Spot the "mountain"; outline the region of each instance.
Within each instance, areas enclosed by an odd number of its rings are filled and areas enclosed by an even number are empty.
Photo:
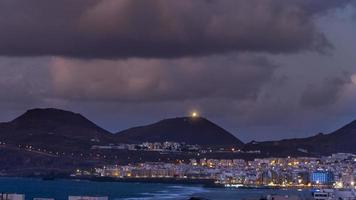
[[[203,146],[222,147],[237,147],[247,151],[259,150],[261,154],[249,153],[210,152],[203,155],[207,158],[236,159],[234,158],[251,159],[258,157],[291,156],[317,156],[340,152],[356,153],[356,120],[349,124],[329,134],[320,133],[314,136],[306,138],[279,140],[281,141],[253,142],[245,144],[225,130],[207,119],[199,117],[186,117],[166,119],[150,125],[132,128],[113,134],[101,128],[80,114],[52,108],[46,109],[35,109],[29,110],[15,119],[9,122],[0,123],[0,173],[12,174],[17,176],[44,173],[69,173],[78,168],[91,168],[108,164],[143,162],[171,161],[177,159],[187,159],[196,158],[197,154],[163,154],[159,152],[118,150],[103,150],[91,149],[92,145],[104,145],[122,143],[160,142],[168,141],[183,142],[189,144],[198,144]]]
[[[272,156],[314,156],[325,155],[338,152],[345,152],[356,153],[356,120],[337,130],[328,134],[319,133],[312,137],[293,139],[287,139],[278,141],[256,142],[255,141],[245,144],[225,130],[207,119],[200,117],[185,117],[166,119],[153,124],[132,128],[113,134],[101,128],[80,114],[52,108],[45,109],[31,109],[15,119],[9,122],[0,123],[0,142],[16,145],[31,145],[37,148],[43,148],[48,150],[68,152],[88,152],[93,145],[104,145],[120,143],[162,142],[167,141],[184,142],[188,144],[196,144],[206,146],[219,146],[238,147],[246,151],[250,151],[261,150],[261,156],[267,157]]]
[[[111,143],[129,143],[144,142],[148,141],[153,142],[159,142],[170,141],[183,142],[190,144],[232,146],[241,147],[243,143],[225,130],[206,119],[197,117],[195,118],[187,117],[167,119],[151,125],[133,128],[121,132],[117,134],[113,134],[101,128],[80,114],[63,110],[50,108],[44,109],[32,109],[27,111],[23,114],[10,122],[0,123],[0,140],[10,144],[21,145],[31,145],[40,148],[51,149],[57,151],[84,151],[90,149],[92,145],[96,145],[100,144],[107,145]]]
[[[206,119],[201,117],[182,117],[176,118],[166,119],[150,125],[143,126],[131,128],[120,132],[115,135],[116,139],[121,142],[124,143],[159,142],[171,141],[178,142],[184,142],[188,144],[208,145],[217,146],[233,146],[240,147],[244,144],[233,135],[217,125]]]
[[[195,158],[196,154],[162,154],[158,152],[97,149],[92,149],[92,145],[104,145],[115,144],[128,141],[175,141],[196,144],[202,144],[212,146],[217,145],[242,146],[241,142],[222,128],[203,118],[179,118],[160,121],[157,125],[147,126],[150,134],[130,134],[134,130],[144,130],[144,127],[131,129],[124,134],[115,135],[101,128],[83,116],[73,112],[50,108],[46,109],[32,109],[27,111],[23,114],[12,121],[0,123],[0,174],[19,176],[24,176],[40,174],[68,174],[79,168],[92,169],[93,167],[120,163],[125,164],[135,162],[146,162],[169,161],[177,159],[186,159]],[[230,154],[219,153],[219,158],[231,158]],[[215,158],[216,154],[205,154],[204,156],[210,158]]]
[[[331,133],[327,134],[319,133],[316,135],[311,137],[295,139],[289,139],[277,141],[259,142],[254,141],[249,143],[245,145],[244,150],[259,150],[265,154],[270,156],[305,155],[326,155],[339,152],[352,153],[356,153],[356,120],[343,127]]]
[[[9,143],[31,145],[46,147],[52,149],[80,149],[82,148],[89,149],[93,143],[108,143],[113,140],[113,135],[107,131],[101,128],[81,115],[73,112],[50,108],[45,109],[35,109],[29,110],[17,118],[9,122],[4,123],[0,123],[0,140],[5,141]]]

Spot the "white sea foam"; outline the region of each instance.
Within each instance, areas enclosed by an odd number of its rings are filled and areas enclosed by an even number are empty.
[[[143,197],[133,197],[120,199],[123,200],[163,200],[167,199],[178,200],[184,200],[190,197],[195,194],[207,192],[208,190],[205,189],[200,187],[180,186],[169,186],[167,191],[167,189],[154,192],[147,192],[141,193],[138,195]]]

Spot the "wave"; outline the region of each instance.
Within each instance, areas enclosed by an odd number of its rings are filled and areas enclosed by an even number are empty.
[[[154,192],[144,192],[137,195],[142,197],[139,197],[120,198],[120,200],[163,200],[167,199],[176,200],[183,200],[187,199],[193,195],[201,193],[205,193],[209,191],[208,190],[201,187],[180,186],[169,186],[163,190],[161,190]]]

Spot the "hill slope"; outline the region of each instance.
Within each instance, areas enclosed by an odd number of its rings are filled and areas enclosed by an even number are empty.
[[[221,146],[236,146],[240,147],[244,144],[241,141],[225,130],[215,124],[204,118],[199,117],[195,118],[189,117],[183,117],[177,118],[166,119],[150,125],[137,127],[125,130],[120,132],[116,134],[116,139],[121,142],[135,143],[140,142],[162,142],[167,141],[184,142],[188,144],[210,145]]]
[[[208,120],[200,117],[194,118],[190,117],[186,117],[166,119],[150,125],[132,128],[113,134],[101,128],[81,115],[73,112],[50,108],[48,109],[32,109],[10,122],[0,123],[0,142],[19,144],[32,145],[58,151],[85,151],[89,150],[91,146],[96,144],[123,143],[162,142],[167,141],[184,142],[188,144],[194,144],[214,146],[229,146],[242,147],[246,150],[260,150],[264,156],[284,156],[325,155],[337,152],[345,152],[356,153],[356,120],[341,128],[329,134],[318,134],[314,136],[306,138],[279,140],[281,141],[253,142],[244,145],[241,141],[222,128]]]
[[[329,134],[324,134],[320,133],[314,136],[306,138],[294,139],[289,139],[277,141],[259,142],[252,142],[245,145],[245,150],[260,150],[265,153],[269,155],[284,155],[282,156],[291,155],[303,155],[307,154],[312,155],[327,155],[333,153],[339,152],[352,153],[356,153],[356,120],[343,127]]]
[[[89,148],[92,143],[107,143],[113,140],[113,135],[105,130],[99,127],[81,115],[68,111],[50,108],[46,109],[35,109],[29,110],[25,113],[12,121],[0,124],[0,139],[9,143],[41,146],[59,149],[72,148]]]

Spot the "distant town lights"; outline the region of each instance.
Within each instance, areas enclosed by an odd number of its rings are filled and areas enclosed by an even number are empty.
[[[335,188],[343,188],[343,183],[340,181],[335,183]]]

